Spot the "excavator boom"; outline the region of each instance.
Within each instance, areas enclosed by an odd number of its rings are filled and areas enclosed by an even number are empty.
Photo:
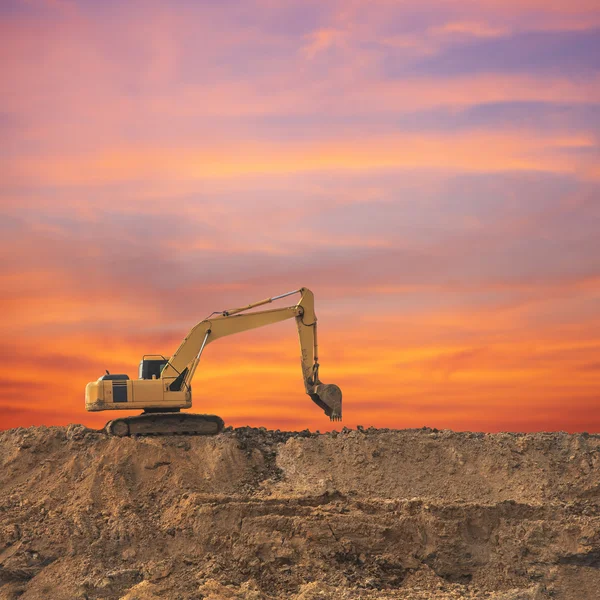
[[[296,318],[301,350],[301,365],[306,393],[319,405],[332,420],[341,420],[341,390],[333,384],[323,384],[319,379],[318,347],[317,340],[317,320],[314,309],[314,294],[305,287],[297,290],[242,307],[215,313],[195,326],[182,342],[165,367],[161,376],[173,392],[185,387],[189,388],[202,353],[206,345],[222,337],[264,326],[292,318]],[[299,292],[302,296],[296,305],[268,310],[252,312],[246,312],[255,308]]]
[[[301,364],[305,391],[331,420],[342,420],[342,394],[338,385],[322,383],[319,377],[317,330],[317,319],[315,314],[313,293],[307,287],[241,307],[213,313],[208,317],[193,327],[170,358],[160,356],[144,357],[140,366],[140,379],[131,381],[127,375],[106,375],[86,387],[86,410],[97,410],[143,408],[145,412],[142,416],[115,420],[107,423],[107,430],[116,435],[128,435],[132,433],[176,433],[179,429],[188,433],[218,433],[223,427],[222,419],[213,415],[171,414],[191,406],[191,383],[205,347],[219,338],[290,319],[295,317],[301,348]],[[301,299],[293,306],[257,311],[253,309],[298,293]],[[187,417],[195,423],[184,427],[183,420]]]

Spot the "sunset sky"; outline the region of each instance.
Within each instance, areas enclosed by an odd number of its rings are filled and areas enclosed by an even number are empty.
[[[122,412],[85,413],[84,386],[108,370],[135,376],[143,353],[172,353],[190,328],[208,314],[306,286],[316,294],[322,381],[340,385],[344,394],[344,422],[332,424],[304,393],[294,321],[220,340],[207,348],[194,380],[194,411],[219,414],[227,424],[325,430],[342,426],[429,427],[484,431],[600,431],[600,9],[597,0],[272,1],[142,1],[0,0],[0,336],[0,428],[81,423],[97,428]]]

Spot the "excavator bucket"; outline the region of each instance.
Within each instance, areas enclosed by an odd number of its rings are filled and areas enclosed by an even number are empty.
[[[311,398],[319,407],[323,409],[326,415],[329,416],[331,421],[341,421],[342,417],[342,393],[340,388],[334,384],[319,384],[314,387],[314,392],[309,394]]]

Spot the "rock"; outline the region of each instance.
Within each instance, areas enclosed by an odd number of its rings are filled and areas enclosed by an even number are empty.
[[[157,586],[148,581],[142,581],[128,590],[126,594],[120,597],[119,600],[162,600],[164,597],[157,588]]]
[[[152,582],[156,582],[167,577],[172,573],[173,567],[172,561],[168,560],[164,560],[156,562],[153,561],[148,563],[144,566],[144,578]]]
[[[66,440],[80,440],[84,438],[88,433],[95,433],[95,431],[88,428],[80,424],[72,424],[67,427],[66,432]]]

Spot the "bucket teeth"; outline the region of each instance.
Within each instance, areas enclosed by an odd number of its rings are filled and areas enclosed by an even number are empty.
[[[342,421],[342,393],[340,388],[334,384],[318,384],[310,395],[312,399],[318,406],[322,408],[327,416],[329,416],[331,421]]]

